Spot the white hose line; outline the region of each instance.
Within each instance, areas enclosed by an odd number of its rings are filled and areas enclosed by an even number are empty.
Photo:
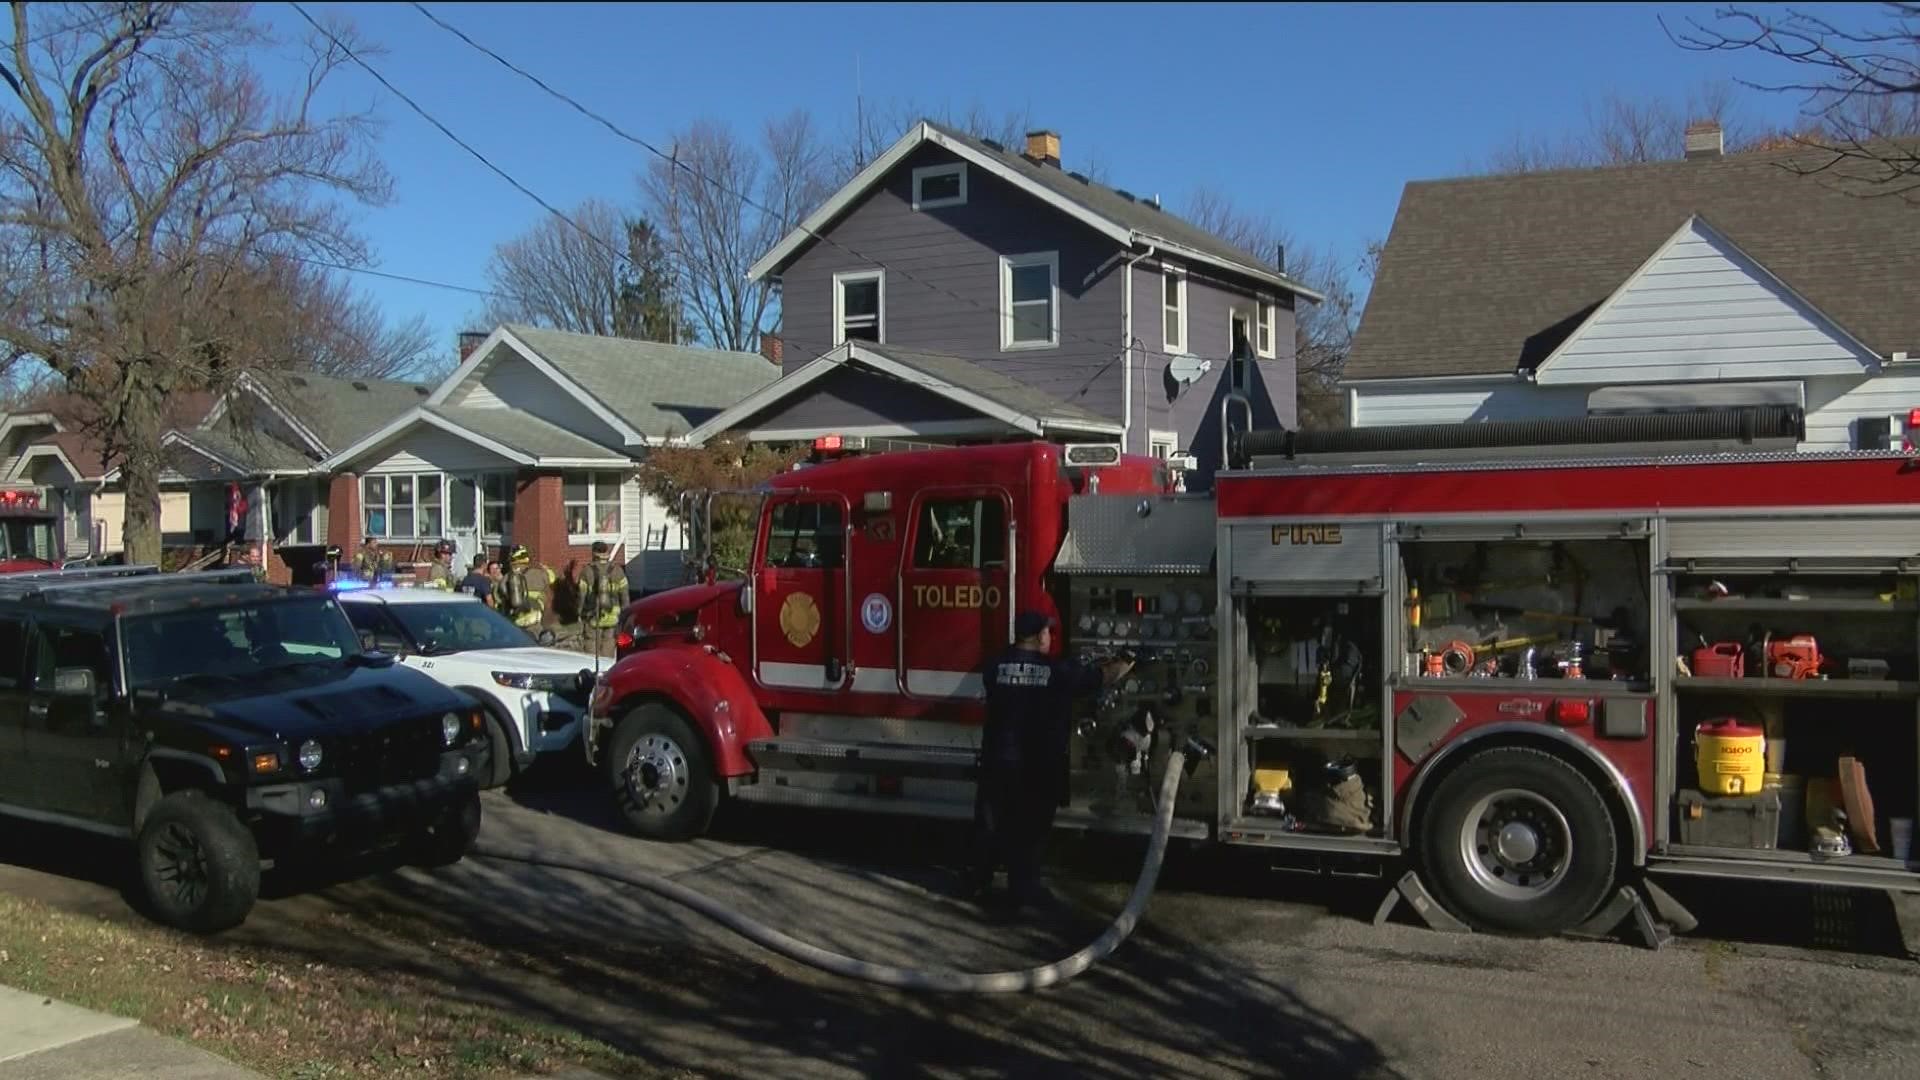
[[[916,969],[869,962],[830,951],[750,919],[726,905],[665,877],[640,871],[613,870],[585,860],[499,848],[487,843],[476,844],[470,855],[592,875],[642,889],[692,909],[757,944],[797,962],[838,975],[904,989],[957,993],[1011,993],[1046,987],[1067,981],[1109,956],[1130,935],[1144,911],[1155,886],[1167,846],[1185,755],[1177,750],[1170,755],[1160,789],[1155,824],[1143,866],[1125,906],[1105,931],[1087,947],[1059,961],[1019,971],[973,972],[947,968]]]

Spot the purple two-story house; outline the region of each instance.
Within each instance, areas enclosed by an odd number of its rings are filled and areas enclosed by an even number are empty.
[[[1239,249],[1161,209],[1158,203],[1062,169],[1058,134],[1034,131],[1022,153],[923,121],[840,189],[752,267],[751,276],[780,284],[783,377],[704,424],[688,436],[695,443],[726,431],[765,441],[803,440],[831,434],[901,442],[943,444],[1031,439],[1118,442],[1135,453],[1192,454],[1198,466],[1189,483],[1205,484],[1219,456],[1221,401],[1237,385],[1252,399],[1256,425],[1293,424],[1295,417],[1295,303],[1322,298],[1259,256]]]

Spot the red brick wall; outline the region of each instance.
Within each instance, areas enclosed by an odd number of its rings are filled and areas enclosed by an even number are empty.
[[[328,525],[326,543],[340,547],[342,563],[349,562],[357,552],[360,539],[360,490],[359,477],[353,473],[342,473],[331,477],[328,495]]]
[[[268,544],[265,564],[267,580],[272,584],[285,585],[292,583],[292,571],[277,549]]]
[[[569,556],[563,500],[563,486],[560,474],[523,472],[517,480],[512,543],[526,546],[536,561],[544,563],[558,572],[562,571]]]

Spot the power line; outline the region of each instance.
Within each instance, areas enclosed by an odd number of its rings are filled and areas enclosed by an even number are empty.
[[[308,13],[300,3],[290,0],[290,6],[317,31],[330,40],[343,54],[426,121],[488,169],[557,218],[571,226],[593,242],[607,249],[618,263],[621,255],[602,240],[518,180],[464,140],[389,80],[336,35],[324,27]]]
[[[542,79],[435,14],[416,0],[411,0],[411,6],[432,23],[582,115],[597,123],[619,138],[642,148],[669,164],[673,168],[710,185],[716,190],[760,212],[778,218],[778,214],[748,194],[732,189],[719,180],[701,172],[642,137],[628,132],[609,118],[550,85]],[[975,299],[923,279],[859,251],[799,222],[795,227],[816,241],[824,243],[868,264],[984,311],[1003,317],[1001,313]],[[1062,336],[1071,336],[1081,341],[1115,351],[1115,355],[1089,377],[1081,392],[1088,388],[1129,352],[1130,344],[1062,332]]]

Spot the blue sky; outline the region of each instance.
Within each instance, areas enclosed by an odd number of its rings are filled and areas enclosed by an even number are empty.
[[[1034,123],[1060,131],[1066,168],[1083,167],[1097,155],[1115,185],[1177,205],[1195,186],[1212,186],[1283,222],[1300,241],[1356,254],[1369,238],[1385,238],[1405,181],[1459,174],[1516,134],[1559,134],[1581,125],[1587,104],[1608,92],[1678,100],[1708,78],[1780,75],[1763,57],[1685,52],[1671,43],[1657,20],[1712,19],[1712,4],[1388,5],[690,5],[429,3],[441,17],[655,142],[697,117],[716,117],[743,129],[799,105],[833,131],[846,127],[854,110],[856,61],[867,99],[1028,110]],[[312,4],[344,16],[387,53],[374,61],[388,78],[531,189],[562,208],[593,195],[631,204],[645,154],[554,102],[399,3]],[[332,94],[341,103],[372,106],[385,122],[379,149],[398,183],[393,204],[359,213],[383,271],[478,287],[491,249],[536,222],[545,211],[481,167],[356,69],[344,70]],[[478,297],[362,276],[359,282],[397,316],[424,314],[447,341],[480,309]],[[1744,106],[1756,120],[1787,120],[1796,108],[1791,99],[1746,92]],[[304,25],[285,4],[262,3],[257,14],[289,35]]]

